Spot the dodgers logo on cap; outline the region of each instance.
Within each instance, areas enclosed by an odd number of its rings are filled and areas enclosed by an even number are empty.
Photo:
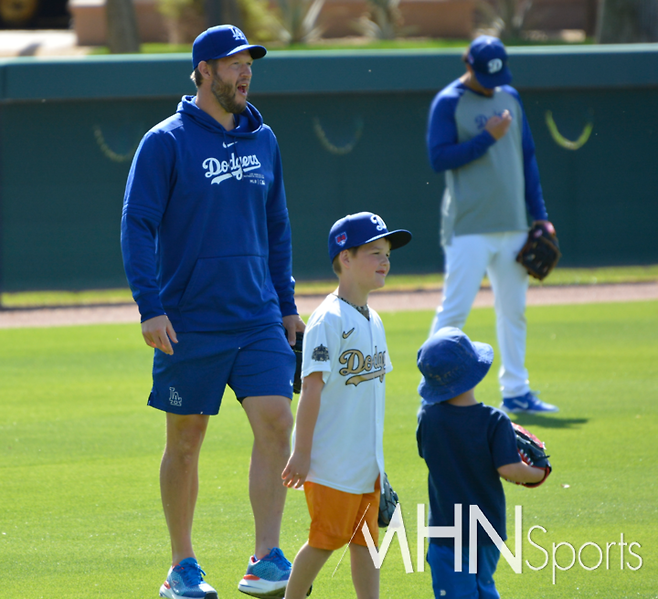
[[[488,62],[488,72],[491,74],[497,73],[499,71],[503,68],[503,63],[501,59],[495,58],[497,59],[493,59]]]
[[[371,216],[371,220],[376,226],[376,230],[379,231],[387,231],[387,227],[385,223],[381,217],[378,215],[374,214]]]
[[[243,41],[247,44],[247,39],[244,33],[238,28],[234,26],[230,26],[231,30],[232,30],[234,39],[239,41]]]

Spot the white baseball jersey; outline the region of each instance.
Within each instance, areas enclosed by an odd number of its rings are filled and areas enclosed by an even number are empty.
[[[321,405],[314,432],[310,468],[307,480],[349,493],[360,494],[372,492],[377,476],[384,474],[383,439],[385,396],[385,374],[392,369],[387,350],[384,328],[379,315],[371,308],[369,321],[353,307],[332,294],[328,296],[310,317],[304,336],[302,376],[322,371],[324,384],[321,396]]]

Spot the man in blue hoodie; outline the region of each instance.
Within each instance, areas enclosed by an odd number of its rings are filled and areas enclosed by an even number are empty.
[[[290,453],[289,439],[293,422],[290,405],[295,364],[293,348],[296,332],[305,329],[295,307],[290,226],[284,190],[280,152],[274,134],[247,99],[253,60],[265,56],[266,48],[250,44],[240,29],[224,24],[207,30],[196,39],[193,48],[193,77],[198,95],[183,97],[176,113],[146,133],[135,155],[127,182],[122,219],[122,248],[126,274],[141,315],[142,333],[147,344],[154,348],[153,387],[147,404],[166,412],[166,445],[160,472],[162,501],[172,545],[172,566],[160,591],[160,597],[217,599],[216,590],[206,583],[192,547],[191,532],[198,487],[198,458],[210,415],[217,414],[226,384],[233,389],[247,416],[255,436],[248,483],[255,522],[255,550],[238,590],[254,596],[283,596],[291,567],[278,546],[286,489],[279,479]]]

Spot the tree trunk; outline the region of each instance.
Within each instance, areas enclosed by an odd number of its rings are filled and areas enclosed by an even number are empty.
[[[585,32],[587,38],[591,38],[595,37],[597,32],[597,16],[600,9],[598,0],[586,0]]]
[[[237,0],[205,0],[204,5],[206,20],[208,27],[224,24],[230,24],[236,26],[241,29],[244,29],[244,20]]]
[[[208,28],[222,24],[223,20],[223,0],[204,0],[204,10],[206,18],[206,25]]]
[[[135,12],[132,0],[106,0],[107,34],[109,51],[114,54],[119,53],[139,53],[140,49],[140,43]]]
[[[599,15],[597,37],[598,43],[642,43],[658,41],[658,0],[601,0]]]

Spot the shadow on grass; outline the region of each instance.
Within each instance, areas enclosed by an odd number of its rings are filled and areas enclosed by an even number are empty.
[[[531,431],[533,426],[551,429],[579,429],[590,420],[586,418],[560,418],[555,415],[551,416],[535,414],[516,414],[513,420],[517,423]]]

